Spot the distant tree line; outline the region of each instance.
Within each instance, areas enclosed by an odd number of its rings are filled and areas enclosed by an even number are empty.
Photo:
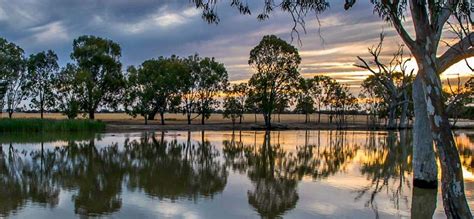
[[[339,125],[346,124],[347,114],[364,113],[368,114],[368,120],[378,124],[377,119],[386,118],[388,128],[395,128],[397,119],[400,118],[400,127],[405,129],[412,114],[411,97],[412,72],[407,73],[406,60],[403,56],[402,45],[389,64],[384,64],[379,58],[382,49],[383,35],[379,44],[369,50],[373,60],[367,61],[359,57],[362,64],[356,65],[372,73],[362,84],[362,91],[357,99],[346,86],[327,76],[319,75],[309,78],[303,78],[299,72],[300,57],[297,48],[274,35],[264,36],[258,45],[250,51],[249,65],[255,72],[247,83],[230,84],[225,66],[213,58],[201,57],[197,54],[186,57],[179,57],[175,55],[146,60],[140,66],[129,66],[124,73],[120,59],[122,50],[119,44],[111,40],[93,36],[81,36],[73,41],[72,61],[61,68],[58,63],[58,56],[51,50],[41,52],[25,57],[24,52],[20,47],[4,39],[0,39],[0,80],[8,82],[5,97],[5,107],[10,119],[15,111],[23,110],[28,106],[21,106],[25,101],[29,103],[29,109],[38,111],[43,119],[44,113],[54,111],[64,113],[70,120],[82,113],[90,119],[95,119],[95,114],[99,109],[122,110],[134,117],[143,117],[145,124],[159,115],[161,124],[165,125],[165,112],[181,113],[186,116],[188,124],[200,116],[201,125],[216,111],[222,111],[224,118],[230,119],[233,124],[242,122],[244,113],[253,113],[257,123],[257,114],[262,114],[266,128],[271,128],[274,115],[283,113],[291,111],[305,115],[305,123],[310,122],[310,115],[317,113],[317,122],[321,123],[321,113],[329,114],[329,122]],[[461,98],[451,97],[458,107],[464,103]]]

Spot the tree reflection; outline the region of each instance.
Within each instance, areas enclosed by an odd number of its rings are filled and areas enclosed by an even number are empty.
[[[0,216],[5,217],[21,208],[28,200],[47,207],[55,207],[58,203],[59,189],[53,185],[51,178],[51,171],[47,170],[51,162],[50,157],[44,154],[43,143],[41,143],[41,150],[31,154],[32,159],[27,159],[28,155],[26,151],[19,151],[13,148],[12,144],[4,150],[3,147],[0,147]]]
[[[319,145],[310,145],[306,140],[304,145],[296,147],[296,152],[290,152],[283,148],[279,143],[271,144],[271,133],[267,131],[264,137],[264,141],[262,145],[258,145],[245,144],[241,141],[236,141],[235,133],[233,133],[231,140],[223,140],[223,150],[226,163],[233,169],[241,173],[246,172],[254,186],[254,190],[248,191],[248,196],[249,204],[254,207],[261,216],[267,218],[279,217],[295,207],[299,197],[297,191],[297,184],[304,176],[308,176],[317,179],[325,178],[340,171],[346,163],[353,159],[358,147],[353,145],[349,146],[345,145],[345,133],[341,132],[337,132],[334,136],[329,138],[330,144],[327,148]],[[306,139],[308,139],[308,132],[306,132]],[[278,133],[276,141],[279,142]]]
[[[201,196],[210,197],[223,190],[227,182],[227,172],[224,166],[217,160],[218,152],[211,144],[202,137],[202,141],[196,144],[191,142],[191,134],[189,131],[187,143],[179,143],[175,140],[168,142],[164,140],[164,133],[161,133],[161,141],[157,140],[154,135],[145,135],[139,140],[127,141],[125,144],[124,154],[126,162],[126,170],[130,178],[128,184],[129,188],[134,189],[141,189],[150,196],[161,199],[165,198],[175,200],[182,197],[194,200]]]
[[[102,147],[96,147],[94,139],[77,142],[71,141],[65,146],[44,150],[41,143],[41,149],[25,150],[20,151],[10,147],[0,150],[0,216],[7,216],[17,211],[29,201],[46,206],[53,207],[58,204],[60,188],[74,192],[72,199],[76,214],[87,216],[102,216],[118,211],[122,206],[122,184],[125,183],[130,190],[137,189],[142,190],[152,197],[167,198],[174,200],[182,197],[196,201],[199,196],[212,197],[223,190],[227,182],[227,172],[224,165],[218,161],[219,152],[207,141],[202,140],[198,143],[191,143],[191,134],[186,143],[179,143],[175,141],[166,142],[162,133],[160,142],[151,134],[145,133],[140,139],[136,140],[127,139],[122,148],[117,144],[113,144]]]
[[[368,195],[369,197],[366,202],[366,206],[370,206],[378,217],[376,198],[381,191],[386,191],[395,208],[399,209],[402,202],[405,206],[409,206],[409,195],[403,192],[405,187],[411,189],[411,182],[410,177],[406,178],[412,171],[411,156],[412,158],[412,149],[409,138],[410,134],[406,131],[401,131],[398,136],[396,132],[390,132],[385,136],[376,135],[375,133],[368,133],[367,143],[364,152],[365,159],[361,162],[361,166],[360,170],[362,174],[367,176],[370,180],[370,184],[359,191],[356,200]]]

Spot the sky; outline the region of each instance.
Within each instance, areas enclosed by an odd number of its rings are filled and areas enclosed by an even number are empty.
[[[236,9],[229,6],[229,0],[222,0],[216,7],[221,20],[219,24],[209,24],[201,19],[201,12],[193,7],[189,0],[44,0],[0,0],[0,35],[22,47],[27,55],[45,50],[52,49],[58,54],[61,66],[71,61],[72,40],[82,35],[94,35],[110,39],[120,44],[122,48],[122,62],[124,66],[141,64],[144,60],[174,54],[184,57],[198,52],[202,56],[214,57],[219,61],[224,63],[229,73],[229,79],[234,82],[245,81],[251,76],[252,71],[248,65],[249,52],[265,35],[274,34],[298,47],[302,60],[300,67],[302,76],[309,77],[320,74],[328,75],[355,88],[369,73],[354,66],[357,61],[357,56],[368,57],[367,48],[378,43],[379,34],[383,31],[386,35],[384,54],[387,58],[401,42],[391,26],[373,13],[373,8],[368,1],[360,1],[349,11],[343,11],[343,0],[332,0],[330,9],[319,16],[320,25],[313,14],[307,18],[306,33],[300,31],[301,43],[291,37],[292,20],[289,15],[275,10],[268,21],[257,21],[256,16],[261,9],[259,1],[249,1],[253,15],[240,15]],[[459,73],[465,74],[470,72],[463,63],[459,63],[444,74],[453,76]],[[406,17],[408,31],[412,30],[409,17]]]

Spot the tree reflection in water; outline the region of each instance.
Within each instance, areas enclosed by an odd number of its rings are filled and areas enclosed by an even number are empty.
[[[309,145],[307,140],[303,146],[297,146],[295,153],[289,152],[279,144],[271,144],[271,132],[265,132],[264,141],[262,145],[257,145],[243,144],[243,141],[235,141],[235,133],[233,133],[231,140],[223,140],[223,147],[224,156],[227,165],[241,173],[246,172],[254,187],[253,191],[248,191],[248,200],[250,205],[253,206],[260,215],[265,218],[272,218],[281,216],[295,207],[299,197],[297,191],[297,184],[303,177],[307,176],[316,179],[325,178],[336,173],[347,163],[353,159],[358,148],[357,146],[346,147],[344,143],[345,138],[329,138],[330,143],[330,147],[322,147],[314,145]],[[335,136],[344,136],[341,131]],[[307,131],[304,139],[308,139],[308,133]],[[277,142],[279,142],[279,136],[277,132]]]
[[[409,144],[408,133],[406,132],[400,132],[400,137],[399,139],[396,132],[389,132],[385,138],[378,138],[372,132],[367,139],[367,144],[364,151],[364,157],[366,158],[361,164],[361,173],[365,175],[371,180],[370,184],[359,191],[356,199],[359,199],[368,194],[370,199],[365,203],[376,211],[377,209],[375,198],[378,193],[385,190],[390,193],[395,208],[400,209],[400,200],[408,207],[408,196],[404,196],[403,189],[406,187],[411,188],[411,180],[406,178],[406,174],[411,174],[411,161],[412,149]]]
[[[25,159],[28,155],[26,151],[19,151],[10,144],[5,150],[0,145],[0,217],[5,217],[15,212],[25,205],[25,203],[29,200],[46,207],[53,207],[57,206],[59,199],[59,189],[54,187],[49,169],[51,162],[50,156],[44,154],[43,146],[41,143],[41,150],[36,152],[31,152],[31,160]]]
[[[72,198],[76,214],[88,216],[99,216],[118,211],[122,205],[121,193],[123,181],[131,190],[140,189],[152,197],[172,199],[187,198],[195,201],[202,196],[210,197],[223,190],[226,184],[228,174],[224,165],[218,162],[218,152],[207,140],[196,144],[190,142],[190,134],[187,143],[165,142],[162,135],[161,141],[157,141],[152,134],[145,133],[139,140],[126,140],[122,149],[116,144],[96,148],[94,139],[80,142],[68,142],[66,146],[45,150],[41,146],[41,150],[20,151],[10,147],[0,150],[0,216],[7,216],[23,207],[28,201],[53,207],[58,204],[60,188],[74,192]]]
[[[202,141],[196,145],[191,142],[191,133],[188,132],[188,139],[186,143],[179,143],[175,140],[168,142],[164,140],[164,133],[161,134],[161,139],[157,140],[154,135],[145,135],[139,141],[135,140],[130,142],[125,143],[124,155],[126,162],[126,171],[129,175],[128,187],[131,189],[139,189],[144,191],[148,195],[161,199],[165,198],[173,200],[181,198],[187,198],[195,201],[200,197],[212,197],[223,190],[227,182],[227,178],[228,174],[224,165],[219,162],[217,158],[219,153],[210,143],[202,137]]]
[[[410,208],[411,171],[411,159],[412,155],[410,133],[405,132],[384,134],[372,132],[363,133],[332,131],[306,131],[304,143],[294,146],[299,139],[286,146],[285,138],[291,137],[282,131],[282,141],[279,132],[254,133],[250,138],[242,139],[242,133],[233,133],[232,137],[223,141],[222,153],[206,139],[204,133],[184,133],[185,138],[178,140],[162,133],[144,133],[137,138],[127,138],[123,145],[114,144],[97,147],[95,139],[69,141],[60,147],[41,147],[25,150],[14,148],[12,144],[4,144],[0,151],[0,217],[8,216],[17,212],[29,202],[44,207],[54,207],[58,206],[60,190],[71,191],[75,214],[87,216],[101,216],[110,214],[122,208],[122,191],[141,191],[151,198],[175,200],[184,199],[196,202],[201,198],[212,198],[223,191],[227,183],[229,169],[241,174],[245,174],[252,183],[252,188],[247,191],[248,202],[262,217],[271,218],[283,216],[295,207],[299,199],[298,185],[303,178],[314,180],[323,180],[346,170],[359,172],[369,180],[368,185],[359,190],[355,198],[362,201],[378,215],[377,198],[379,194],[388,195],[395,209]],[[421,190],[414,187],[411,193],[411,213],[414,218],[431,218],[435,209],[437,196],[436,190]],[[472,142],[469,135],[456,137],[463,165],[470,173],[473,169]],[[366,142],[353,139],[357,136],[365,138]]]

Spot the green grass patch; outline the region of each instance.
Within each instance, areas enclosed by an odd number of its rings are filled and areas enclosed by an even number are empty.
[[[76,132],[83,131],[92,132],[96,132],[105,130],[106,124],[100,121],[80,119],[72,120],[65,120],[43,119],[0,119],[0,132]]]

